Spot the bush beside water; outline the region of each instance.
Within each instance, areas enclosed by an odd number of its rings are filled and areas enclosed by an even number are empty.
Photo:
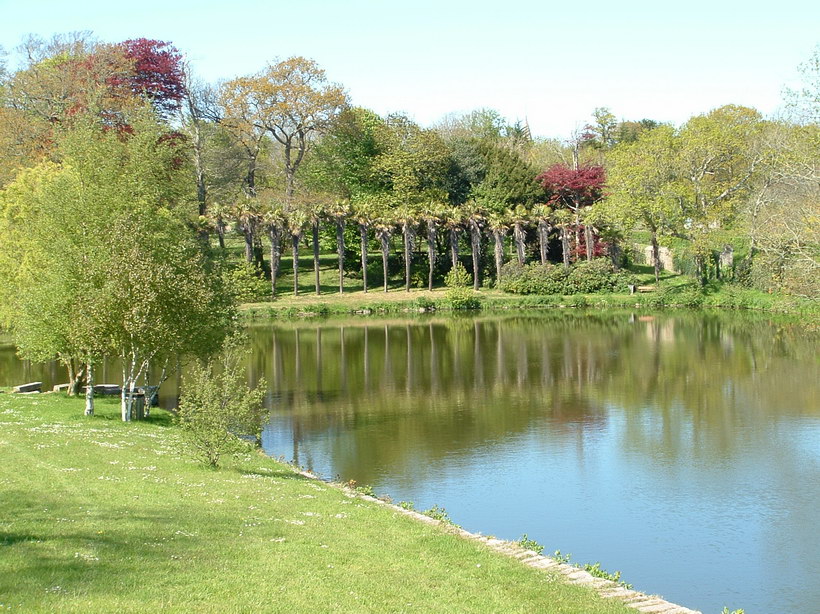
[[[498,284],[499,289],[516,294],[565,295],[620,292],[628,292],[628,285],[637,283],[635,276],[626,271],[616,271],[607,259],[596,259],[591,261],[582,261],[568,268],[560,265],[533,263],[523,266],[515,262],[507,263],[502,269],[501,279]]]

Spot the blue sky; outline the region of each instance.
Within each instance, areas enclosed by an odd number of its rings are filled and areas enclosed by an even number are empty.
[[[211,81],[255,72],[270,61],[298,54],[312,58],[325,68],[330,79],[344,85],[354,102],[383,114],[401,110],[426,126],[450,112],[463,112],[482,107],[495,109],[510,120],[527,119],[535,135],[564,138],[587,121],[594,107],[607,106],[621,119],[650,118],[679,124],[691,116],[728,103],[751,105],[767,115],[776,112],[784,85],[794,81],[798,64],[807,60],[820,40],[820,3],[796,0],[767,3],[708,0],[673,1],[567,2],[508,0],[501,2],[426,0],[404,3],[363,0],[219,1],[149,0],[117,6],[109,0],[0,0],[0,44],[10,52],[29,32],[41,35],[91,29],[100,39],[112,42],[143,36],[172,42],[187,55],[200,77]]]

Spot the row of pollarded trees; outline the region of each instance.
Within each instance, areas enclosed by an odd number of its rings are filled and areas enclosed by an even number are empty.
[[[305,235],[309,233],[313,249],[316,288],[318,293],[319,229],[322,223],[331,223],[335,229],[339,266],[339,286],[342,291],[345,225],[355,224],[359,231],[361,260],[365,290],[369,244],[374,238],[382,254],[386,288],[387,261],[393,236],[402,235],[406,286],[409,290],[411,260],[420,234],[426,241],[428,260],[428,284],[431,288],[440,245],[445,245],[453,264],[457,261],[462,236],[468,236],[473,262],[478,262],[484,235],[489,233],[494,243],[496,274],[500,274],[506,237],[511,229],[517,258],[523,264],[528,227],[537,228],[542,262],[546,262],[548,241],[554,230],[562,237],[563,260],[567,267],[586,243],[586,258],[593,257],[596,238],[584,218],[601,196],[605,175],[601,166],[583,166],[573,169],[558,163],[539,175],[501,135],[492,136],[468,134],[446,139],[437,131],[421,128],[401,114],[382,118],[363,108],[345,108],[338,112],[316,143],[309,143],[311,156],[305,159],[297,191],[290,192],[275,185],[256,186],[249,198],[247,188],[232,208],[212,207],[208,218],[223,247],[226,222],[230,218],[245,237],[245,258],[264,269],[260,237],[268,236],[270,248],[271,291],[274,295],[281,254],[289,245],[294,257],[294,292],[298,287],[298,249]],[[479,267],[473,266],[475,288],[479,286]]]

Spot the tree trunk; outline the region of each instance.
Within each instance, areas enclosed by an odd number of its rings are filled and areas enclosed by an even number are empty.
[[[251,222],[248,221],[242,224],[242,228],[245,240],[245,258],[248,263],[254,263],[254,239],[253,230],[251,226]]]
[[[216,228],[220,249],[224,251],[225,247],[225,226],[224,222],[219,218],[216,223]]]
[[[613,267],[615,271],[619,271],[621,268],[621,247],[615,239],[611,239],[609,243],[608,251]]]
[[[565,268],[569,268],[570,264],[570,244],[566,225],[565,224],[561,226],[561,236],[562,250],[563,264]]]
[[[406,292],[410,292],[410,277],[411,269],[412,251],[414,247],[414,230],[411,222],[405,222],[402,227],[405,267],[405,280]]]
[[[594,237],[591,226],[587,223],[585,226],[585,237],[586,257],[588,261],[592,260],[594,256]]]
[[[275,298],[276,294],[276,282],[279,270],[281,255],[281,240],[282,232],[280,228],[273,225],[269,227],[269,236],[271,244],[270,250],[271,270],[271,286],[272,298]]]
[[[94,370],[93,365],[89,362],[86,367],[87,377],[85,400],[85,416],[94,416]]]
[[[366,294],[368,292],[367,277],[367,266],[368,262],[367,253],[368,242],[367,233],[367,224],[359,223],[361,258],[363,285],[363,290]]]
[[[660,269],[659,246],[657,238],[657,231],[653,228],[651,231],[651,243],[654,267],[655,282],[656,286],[659,285]]]
[[[550,226],[546,220],[540,219],[538,223],[538,232],[541,264],[546,266],[548,259],[548,246]]]
[[[386,234],[382,234],[379,238],[380,239],[382,255],[383,265],[383,269],[384,291],[386,294],[388,291],[388,268],[389,246],[388,237]]]
[[[578,210],[576,210],[575,215],[574,235],[575,234],[574,256],[573,260],[577,261],[579,255],[578,253],[580,249],[580,216]]]
[[[517,221],[514,225],[514,239],[518,264],[523,266],[525,261],[525,245],[524,245],[526,236],[521,222]]]
[[[703,287],[706,283],[705,260],[702,254],[696,254],[694,258],[696,266],[696,277],[700,286]]]
[[[428,290],[432,292],[433,286],[433,280],[436,261],[436,239],[437,229],[434,221],[428,219],[427,224],[427,237],[428,259]]]
[[[314,220],[312,224],[312,240],[313,262],[315,282],[315,292],[318,296],[321,292],[320,285],[319,247],[319,220]]]
[[[205,166],[203,157],[202,137],[198,119],[192,122],[193,130],[193,135],[192,144],[196,181],[198,209],[198,213],[200,217],[205,217],[207,210],[207,187],[205,175]],[[207,229],[201,229],[198,236],[207,248],[210,243],[210,237]]]
[[[254,232],[254,260],[256,266],[260,272],[264,272],[265,269],[263,253],[263,249],[261,237],[258,232]]]
[[[480,256],[481,240],[481,231],[478,223],[474,220],[470,220],[471,247],[473,268],[473,289],[478,292],[480,284],[480,264],[479,260]]]
[[[76,359],[72,358],[63,361],[66,367],[69,380],[69,386],[67,392],[68,396],[78,396],[84,380],[83,369]]]
[[[240,223],[245,239],[245,256],[248,263],[253,263],[254,253],[253,249],[254,245],[254,219],[250,216],[245,216],[245,221]],[[255,187],[256,157],[258,153],[251,155],[248,161],[248,168],[246,176],[246,197],[250,199],[255,199],[257,194]]]
[[[459,230],[455,227],[451,227],[449,230],[449,243],[452,267],[455,268],[458,263],[458,245],[459,235],[458,237]]]
[[[299,270],[298,253],[299,247],[300,235],[292,235],[292,246],[293,268],[293,275],[294,279],[293,284],[294,296],[298,295],[298,268]]]
[[[496,276],[496,288],[501,281],[501,270],[503,263],[503,244],[504,232],[500,229],[493,229],[494,249]]]
[[[344,218],[338,217],[336,221],[336,232],[337,248],[338,262],[339,284],[339,292],[341,295],[344,291],[344,256],[345,248],[344,237],[345,223]]]

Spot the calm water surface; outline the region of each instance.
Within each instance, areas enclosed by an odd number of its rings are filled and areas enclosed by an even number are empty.
[[[558,548],[579,563],[599,561],[604,569],[617,570],[638,589],[711,614],[727,606],[753,614],[820,613],[820,370],[816,333],[799,324],[773,322],[761,316],[687,314],[657,315],[586,313],[573,311],[458,318],[360,319],[251,327],[253,354],[248,366],[250,380],[266,379],[271,417],[262,439],[267,453],[293,460],[325,477],[356,481],[424,510],[436,504],[445,507],[453,520],[469,530],[516,540],[525,532],[551,552]],[[17,361],[8,345],[0,351],[0,383],[7,385],[40,378],[48,385],[64,378],[55,367],[38,367]],[[173,378],[163,387],[163,404],[172,407],[178,381]],[[110,364],[110,379],[115,382],[116,365]]]
[[[272,413],[264,438],[264,449],[324,475],[373,485],[377,493],[415,502],[418,508],[443,505],[455,522],[470,530],[516,540],[525,532],[551,552],[558,548],[579,563],[600,561],[605,570],[619,570],[636,588],[709,613],[718,613],[724,605],[754,614],[820,613],[820,372],[815,338],[799,325],[776,324],[759,318],[686,314],[655,316],[547,313],[498,317],[378,321],[364,320],[252,329],[254,352],[253,376],[268,380]]]

